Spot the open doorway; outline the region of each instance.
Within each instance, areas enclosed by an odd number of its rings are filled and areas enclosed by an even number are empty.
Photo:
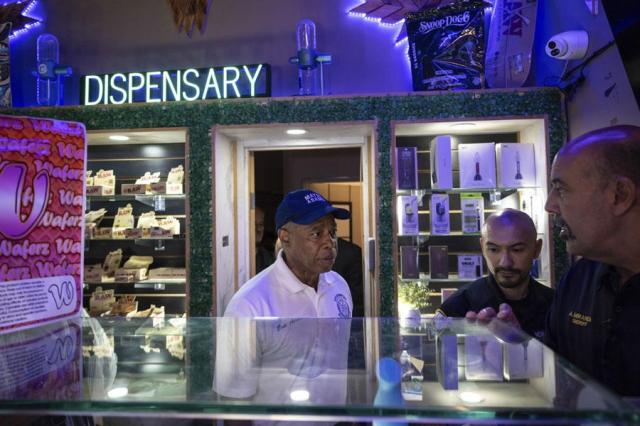
[[[309,189],[319,193],[333,205],[350,211],[351,219],[337,221],[338,255],[333,269],[342,275],[350,286],[354,306],[353,317],[364,317],[364,294],[363,275],[364,264],[362,255],[364,246],[362,190],[362,172],[360,148],[346,148],[260,151],[254,153],[254,174],[255,212],[254,225],[256,229],[254,259],[251,266],[252,276],[269,266],[277,254],[274,249],[277,238],[275,227],[275,213],[278,205],[286,193],[298,189]]]
[[[368,123],[341,123],[333,125],[306,125],[308,133],[303,137],[290,137],[285,134],[286,125],[250,126],[246,127],[217,126],[212,129],[212,158],[214,214],[213,301],[213,314],[221,316],[231,296],[255,274],[257,238],[255,227],[256,205],[264,211],[264,234],[258,244],[272,250],[276,238],[274,217],[277,206],[286,192],[299,188],[307,188],[319,192],[332,203],[351,210],[353,219],[341,225],[339,233],[347,243],[355,243],[363,258],[357,262],[362,272],[362,288],[361,315],[375,316],[377,305],[375,283],[377,254],[373,243],[375,232],[375,150],[373,136],[374,124]]]

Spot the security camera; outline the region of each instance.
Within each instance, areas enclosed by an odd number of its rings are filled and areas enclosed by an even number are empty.
[[[588,32],[581,30],[574,30],[572,31],[568,31],[557,34],[550,38],[545,47],[546,53],[551,57],[561,60],[581,59],[586,55],[588,44]]]

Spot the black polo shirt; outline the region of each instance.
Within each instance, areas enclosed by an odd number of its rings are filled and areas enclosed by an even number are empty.
[[[468,311],[478,311],[487,307],[492,307],[497,313],[500,304],[505,303],[510,305],[523,330],[528,334],[540,339],[544,336],[545,324],[545,319],[553,298],[554,290],[542,284],[531,278],[529,284],[529,291],[526,297],[520,300],[508,300],[504,296],[492,274],[464,286],[444,301],[439,310],[449,317],[464,317]]]
[[[597,262],[585,259],[581,259],[572,266],[557,287],[557,292],[547,320],[545,343],[582,370],[623,396],[640,396],[640,274],[633,275],[621,288],[619,284],[619,276],[613,267]]]

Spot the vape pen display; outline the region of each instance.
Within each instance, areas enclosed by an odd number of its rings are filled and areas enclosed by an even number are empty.
[[[449,203],[449,198],[448,194],[432,194],[431,199],[431,233],[434,235],[450,235]]]
[[[417,147],[401,147],[396,149],[397,167],[397,189],[418,189],[417,161]]]
[[[397,204],[398,230],[401,235],[418,235],[419,231],[418,208],[418,200],[417,196],[399,196],[397,199]]]
[[[460,179],[460,188],[478,188],[487,189],[496,187],[495,170],[496,162],[495,147],[495,143],[473,143],[469,144],[459,144],[458,148]]]
[[[401,264],[401,279],[419,279],[419,273],[418,260],[419,250],[417,246],[400,246]]]
[[[431,180],[431,185],[432,189],[451,189],[453,185],[452,166],[451,155],[452,137],[448,135],[443,135],[433,138],[430,142],[430,158]]]
[[[462,218],[462,232],[475,234],[480,233],[484,222],[484,200],[481,193],[464,193],[460,194]]]
[[[536,172],[534,150],[533,144],[521,143],[500,143],[496,145],[496,153],[498,177],[498,186],[502,188],[511,188],[532,187],[536,187]]]

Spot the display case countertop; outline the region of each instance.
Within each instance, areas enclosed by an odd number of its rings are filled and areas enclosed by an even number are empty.
[[[41,414],[95,416],[167,417],[323,421],[388,421],[418,423],[455,424],[631,424],[640,423],[640,413],[628,402],[611,393],[537,341],[497,320],[486,324],[451,319],[408,323],[394,318],[340,319],[278,318],[259,319],[203,318],[147,318],[99,317],[60,322],[0,336],[0,413],[24,415]]]

